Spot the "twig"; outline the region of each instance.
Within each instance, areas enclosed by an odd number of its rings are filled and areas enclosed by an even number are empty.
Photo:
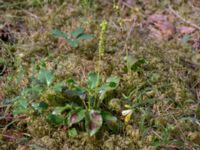
[[[112,26],[119,31],[121,30],[119,26],[114,23],[116,22],[112,21],[111,20],[112,25],[110,26]]]
[[[12,140],[17,139],[13,136],[7,135],[6,134],[2,134],[2,136],[8,139]]]
[[[170,12],[174,13],[173,14],[184,22],[197,29],[200,30],[200,26],[197,25],[188,20],[187,20],[184,18],[177,12],[169,5],[168,7]]]
[[[196,118],[195,123],[200,126],[200,123]]]
[[[3,75],[7,67],[8,66],[4,65],[2,71],[0,72],[0,76]]]
[[[159,139],[163,139],[162,138],[156,131],[152,130],[151,130]]]
[[[19,120],[14,120],[12,121],[5,126],[2,131],[3,134],[8,128],[8,127],[18,121]]]

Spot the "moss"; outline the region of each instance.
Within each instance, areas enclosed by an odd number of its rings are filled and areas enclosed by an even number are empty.
[[[109,102],[109,107],[110,109],[115,111],[119,113],[121,112],[122,108],[121,100],[120,99],[114,98],[113,100],[112,98]]]
[[[60,6],[64,1],[32,2],[21,1],[17,0],[15,4],[8,2],[1,6],[0,13],[1,22],[10,22],[15,25],[18,19],[22,17],[25,21],[27,30],[24,34],[20,32],[16,34],[17,42],[15,45],[1,44],[0,55],[2,57],[0,61],[0,72],[6,64],[6,73],[1,79],[1,86],[4,96],[9,99],[16,96],[27,85],[30,78],[34,73],[34,68],[36,64],[41,65],[41,60],[45,61],[47,68],[54,70],[56,78],[55,83],[70,78],[75,79],[79,85],[83,85],[86,83],[87,75],[90,71],[94,71],[98,63],[98,47],[99,23],[104,19],[108,20],[108,29],[106,33],[106,44],[103,58],[100,63],[101,67],[101,73],[106,76],[113,74],[121,77],[120,87],[116,91],[110,94],[119,99],[112,99],[109,103],[105,103],[105,109],[115,112],[119,120],[124,120],[121,114],[124,104],[128,104],[135,109],[129,124],[125,129],[113,135],[111,131],[102,134],[100,139],[89,138],[86,134],[81,134],[75,138],[70,138],[66,136],[66,132],[52,126],[46,121],[45,117],[30,116],[30,121],[27,128],[28,132],[35,139],[35,143],[41,143],[52,149],[106,149],[110,150],[115,149],[152,149],[155,144],[161,149],[170,149],[166,146],[173,146],[182,149],[198,149],[200,144],[198,141],[200,132],[198,124],[193,119],[200,119],[200,111],[198,103],[200,83],[199,78],[200,71],[199,66],[199,54],[194,50],[190,44],[183,44],[178,36],[169,41],[156,41],[148,37],[148,32],[145,28],[145,17],[154,13],[162,13],[167,5],[170,4],[186,18],[199,22],[199,14],[193,11],[193,7],[189,7],[192,3],[196,8],[200,3],[191,1],[172,1],[166,0],[161,2],[149,1],[136,1],[133,10],[120,5],[117,14],[113,7],[113,3],[106,1],[97,1],[94,9],[89,9],[83,10],[76,1],[69,0],[68,5]],[[90,42],[82,43],[78,48],[74,49],[61,40],[55,40],[49,33],[54,29],[59,29],[67,33],[79,26],[83,27],[89,33],[93,34],[97,37]],[[36,101],[46,101],[51,107],[64,105],[71,99],[64,95],[48,90],[43,92]],[[136,72],[127,72],[126,66],[124,58],[125,54],[123,50],[125,43],[129,54],[137,58],[144,58],[147,63],[142,66],[140,71]],[[127,33],[134,17],[138,18],[135,24],[134,30],[130,38],[126,42]],[[17,81],[21,66],[24,71],[21,82]],[[180,20],[170,16],[175,23],[181,25]],[[197,38],[199,33],[195,33],[191,38]],[[173,142],[175,141],[181,142],[182,146]],[[18,8],[22,8],[28,11],[19,11]],[[167,16],[169,12],[164,12]],[[50,108],[46,113],[50,112]],[[12,145],[10,149],[14,149]]]
[[[46,90],[48,91],[43,92],[41,96],[40,97],[40,101],[44,101],[48,103],[50,106],[55,106],[53,107],[57,106],[61,106],[63,105],[67,102],[67,98],[61,93],[55,93],[55,91],[50,90]]]
[[[112,135],[106,140],[105,141],[103,145],[103,149],[108,150],[120,150],[131,149],[135,149],[136,147],[132,142],[132,140],[128,137],[124,137],[117,135]]]
[[[52,132],[53,131],[51,125],[48,123],[46,118],[42,117],[38,117],[34,119],[33,117],[30,121],[29,123],[28,121],[28,127],[27,129],[31,136],[34,137],[38,138],[43,137],[47,135],[50,135]]]

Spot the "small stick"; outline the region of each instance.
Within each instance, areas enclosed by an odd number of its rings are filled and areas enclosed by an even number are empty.
[[[151,130],[158,138],[162,139],[162,137],[156,132],[157,131]]]
[[[8,66],[4,65],[2,71],[0,72],[0,76],[3,75],[7,67]]]
[[[169,5],[168,7],[170,12],[174,13],[173,14],[184,22],[197,29],[200,30],[200,26],[197,25],[189,21],[184,18],[177,12]]]
[[[113,27],[119,31],[121,30],[119,26],[114,23],[116,22],[112,21],[111,22]]]
[[[195,123],[200,126],[200,122],[196,119],[195,118]]]

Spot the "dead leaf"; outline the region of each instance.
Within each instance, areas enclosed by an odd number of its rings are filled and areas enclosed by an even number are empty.
[[[159,41],[163,40],[163,37],[161,32],[152,26],[150,26],[148,27],[149,31],[149,37],[153,39],[157,39]]]
[[[155,27],[156,27],[162,32],[163,36],[167,38],[168,39],[172,38],[173,36],[176,32],[176,30],[174,26],[170,22],[166,21],[164,22],[160,22],[154,23]]]
[[[190,34],[194,32],[196,29],[192,27],[183,26],[178,28],[177,27],[177,32],[181,34],[182,35],[186,34]]]
[[[176,33],[176,29],[174,25],[170,22],[168,21],[168,17],[164,15],[161,15],[156,14],[149,16],[147,19],[147,24],[152,25],[154,26],[155,30],[151,30],[149,31],[151,32],[153,31],[154,32],[156,31],[157,33],[152,33],[158,35],[158,33],[156,30],[159,30],[161,32],[164,39],[171,39],[174,35]],[[161,38],[160,34],[158,37],[157,35],[157,38]]]
[[[164,22],[168,20],[168,17],[164,15],[161,15],[156,14],[149,16],[147,19],[147,23],[151,23],[160,22]]]

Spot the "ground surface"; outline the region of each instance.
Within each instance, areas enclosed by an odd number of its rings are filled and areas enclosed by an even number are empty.
[[[141,149],[145,150],[158,149],[166,149],[173,150],[180,149],[195,150],[200,149],[200,55],[200,0],[180,0],[174,1],[166,0],[162,1],[156,0],[123,0],[114,2],[105,0],[96,1],[90,6],[82,1],[74,0],[58,0],[0,0],[0,115],[0,149],[15,149],[20,150],[39,149],[43,150],[92,149],[116,150]],[[29,85],[30,78],[38,73],[37,68],[44,66],[48,69],[53,71],[55,76],[54,83],[73,78],[79,84],[84,86],[89,72],[97,70],[99,56],[98,52],[99,46],[99,40],[101,29],[100,24],[104,19],[109,23],[105,35],[105,51],[101,63],[101,74],[105,76],[116,75],[121,78],[119,86],[112,95],[113,103],[105,103],[105,108],[114,114],[121,123],[121,127],[115,132],[102,129],[96,137],[89,137],[84,131],[80,131],[77,136],[73,138],[68,136],[64,127],[54,126],[46,120],[45,115],[37,114],[32,112],[13,116],[14,105],[13,100],[21,94]],[[78,27],[82,27],[86,33],[94,35],[94,39],[82,42],[74,49],[66,40],[53,37],[51,33],[55,29],[68,33],[74,30]],[[146,63],[137,64],[136,69],[127,70],[127,63],[124,58],[127,54],[137,60],[144,60]],[[48,100],[57,94],[47,90],[38,96],[29,97],[30,101]],[[127,105],[134,110],[130,119],[127,123],[122,113],[123,110],[129,109]]]

